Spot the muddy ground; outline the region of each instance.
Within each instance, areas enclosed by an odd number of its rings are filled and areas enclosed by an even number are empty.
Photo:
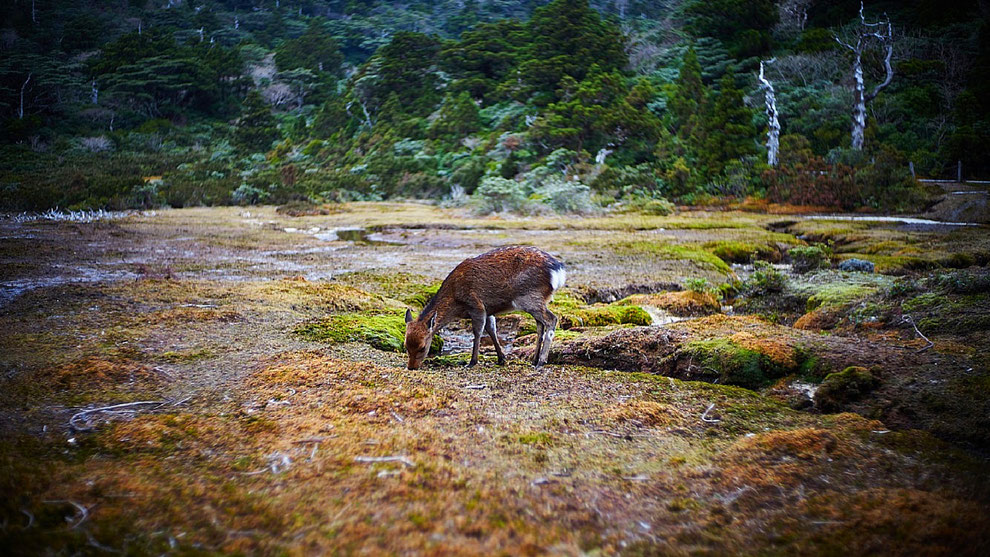
[[[7,217],[0,221],[0,546],[3,554],[202,553],[672,554],[715,553],[985,554],[990,548],[990,357],[990,238],[986,227],[825,219],[738,212],[683,212],[666,218],[635,213],[585,218],[481,218],[424,205],[374,203],[333,207],[324,215],[288,216],[268,207],[168,210],[81,223]],[[499,328],[513,355],[503,368],[486,349],[481,366],[465,369],[465,329],[457,323],[443,334],[443,346],[421,371],[403,369],[401,313],[421,306],[449,270],[464,258],[510,243],[537,245],[567,262],[568,284],[550,307],[563,318],[548,367],[536,371],[522,360],[532,349],[532,319],[505,315]],[[826,259],[797,274],[790,248],[826,242]],[[839,271],[839,262],[854,258],[873,262],[876,273]]]

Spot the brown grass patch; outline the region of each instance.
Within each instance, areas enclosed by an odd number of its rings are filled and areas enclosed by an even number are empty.
[[[785,343],[774,337],[766,338],[760,338],[750,332],[743,331],[735,334],[730,337],[731,341],[746,349],[761,353],[769,359],[775,364],[788,369],[792,369],[797,366],[796,355],[796,351]]]
[[[603,415],[604,419],[621,423],[631,423],[636,425],[650,427],[669,426],[681,423],[684,419],[684,415],[677,407],[648,400],[637,400],[633,399],[606,409]]]
[[[630,300],[634,303],[658,307],[678,316],[701,316],[719,313],[722,307],[713,294],[684,290],[686,291],[667,292],[656,294],[635,296]]]
[[[146,366],[126,358],[105,358],[97,356],[89,356],[60,365],[55,364],[25,372],[8,382],[5,388],[5,395],[34,397],[57,394],[61,397],[68,396],[72,399],[87,398],[96,394],[111,395],[116,398],[126,398],[135,393],[161,385],[161,376]]]
[[[777,431],[760,434],[750,437],[744,437],[734,444],[734,450],[738,451],[744,460],[772,462],[788,459],[796,459],[810,461],[828,458],[832,455],[845,452],[837,437],[833,433],[826,430],[815,428],[805,428],[787,431]]]
[[[151,325],[165,324],[169,323],[226,322],[234,321],[242,317],[238,311],[228,308],[177,307],[153,312],[143,319],[144,323]]]
[[[803,554],[898,555],[984,555],[990,544],[990,520],[979,505],[937,492],[898,488],[876,488],[850,494],[828,493],[810,498],[793,511],[782,516],[771,530],[778,532],[774,545],[785,553]],[[816,525],[808,529],[808,523]]]
[[[803,314],[792,326],[797,329],[812,331],[820,331],[834,328],[838,323],[840,316],[837,312],[819,308]]]

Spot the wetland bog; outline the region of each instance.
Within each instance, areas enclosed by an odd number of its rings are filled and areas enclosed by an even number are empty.
[[[990,240],[986,226],[956,227],[737,212],[684,212],[666,217],[631,213],[593,217],[476,217],[423,204],[351,203],[312,216],[287,216],[270,207],[193,208],[121,215],[90,222],[0,219],[0,511],[4,554],[149,553],[723,554],[730,553],[985,554],[990,544],[990,357]],[[535,341],[529,316],[501,315],[498,328],[511,352],[504,368],[485,346],[481,366],[465,369],[464,324],[451,326],[422,370],[404,369],[401,316],[407,307],[419,310],[457,262],[506,243],[539,246],[567,263],[568,283],[549,307],[562,318],[548,366],[538,371],[525,363]],[[819,243],[822,257],[802,273],[793,272],[791,249]],[[875,274],[835,270],[847,258],[871,262]]]

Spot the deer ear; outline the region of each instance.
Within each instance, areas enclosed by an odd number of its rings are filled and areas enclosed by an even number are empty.
[[[413,317],[410,309],[407,308],[407,310],[405,314],[405,323],[410,323],[413,319]]]
[[[432,332],[434,328],[436,323],[436,317],[437,315],[435,311],[430,318],[429,322],[428,323],[428,329]]]

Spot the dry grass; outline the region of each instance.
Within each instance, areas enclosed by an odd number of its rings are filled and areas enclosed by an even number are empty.
[[[825,416],[793,411],[752,390],[560,364],[537,371],[522,363],[466,369],[439,360],[418,371],[404,370],[402,354],[381,352],[362,343],[318,344],[292,334],[300,325],[331,313],[377,311],[413,300],[462,258],[497,243],[538,242],[565,254],[573,285],[629,279],[642,282],[705,274],[689,259],[655,261],[570,244],[610,237],[618,244],[643,241],[676,245],[697,246],[738,237],[747,242],[775,242],[768,216],[736,212],[584,219],[477,219],[418,204],[355,204],[330,215],[282,217],[269,208],[192,209],[132,218],[115,228],[62,229],[39,223],[30,232],[65,247],[55,259],[41,253],[26,274],[72,262],[99,269],[114,261],[141,276],[36,289],[20,296],[0,313],[3,374],[0,386],[0,553],[14,555],[96,553],[109,549],[126,553],[345,554],[754,553],[883,552],[892,547],[916,553],[972,552],[987,547],[987,466],[920,432],[873,433],[889,426],[851,414]],[[802,348],[820,341],[824,360],[916,362],[869,342],[815,335],[747,316],[714,315],[673,325],[666,340],[725,339],[787,368]],[[356,246],[283,230],[356,226],[403,226],[408,245]],[[100,421],[95,432],[69,432],[65,422],[79,408],[139,399],[187,400]],[[668,343],[651,335],[631,338],[645,358]],[[465,231],[421,228],[454,223]],[[896,513],[884,517],[885,500]]]

